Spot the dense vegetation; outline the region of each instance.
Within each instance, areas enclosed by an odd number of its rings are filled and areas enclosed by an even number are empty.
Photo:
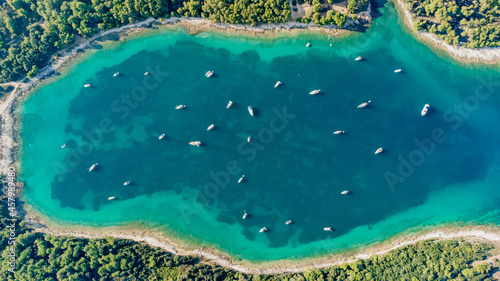
[[[500,0],[494,0],[453,1],[445,0],[406,0],[412,12],[416,15],[417,19],[414,23],[414,29],[418,30],[427,31],[437,35],[447,43],[459,46],[463,46],[471,48],[484,47],[496,47],[500,46]]]
[[[123,1],[95,0],[74,0],[70,1],[56,0],[0,0],[0,83],[19,79],[25,76],[32,77],[36,75],[40,69],[55,52],[69,46],[75,42],[75,36],[91,37],[100,30],[117,27],[125,24],[137,22],[151,17],[160,18],[183,15],[188,16],[199,16],[209,19],[213,22],[240,23],[254,24],[258,22],[285,22],[290,20],[290,9],[288,0],[197,0],[127,0]]]
[[[314,22],[317,25],[335,25],[338,27],[344,27],[346,20],[349,15],[353,20],[357,19],[355,13],[366,11],[370,0],[349,0],[346,8],[348,13],[346,14],[339,12],[335,12],[329,8],[331,8],[329,4],[334,4],[342,0],[306,0],[305,2],[311,4],[311,9],[307,11],[304,17],[297,19],[297,21],[304,23]]]
[[[303,273],[273,275],[243,274],[219,266],[203,264],[195,257],[173,255],[160,249],[127,240],[109,238],[105,239],[83,239],[59,237],[33,232],[20,220],[16,221],[15,255],[16,261],[13,271],[8,263],[12,248],[8,244],[10,216],[5,197],[0,202],[0,249],[1,255],[0,280],[145,280],[352,280],[382,280],[386,281],[397,280],[460,280],[464,281],[481,280],[491,280],[492,266],[485,263],[472,267],[468,265],[474,260],[481,260],[489,255],[490,246],[486,244],[471,244],[466,242],[448,241],[442,242],[424,241],[392,251],[382,256],[374,256],[366,260],[323,269],[309,270]],[[498,268],[497,260],[493,267]]]

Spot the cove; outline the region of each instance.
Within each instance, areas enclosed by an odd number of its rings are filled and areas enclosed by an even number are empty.
[[[391,4],[381,10],[382,15],[366,33],[344,38],[335,38],[314,34],[264,39],[210,32],[191,36],[180,30],[162,30],[102,50],[90,52],[69,67],[64,75],[50,80],[29,97],[16,111],[21,121],[19,159],[21,166],[21,180],[26,182],[23,198],[32,209],[59,225],[96,227],[138,225],[156,230],[190,245],[215,248],[236,258],[256,262],[296,259],[342,252],[368,246],[398,234],[451,224],[498,224],[500,139],[498,127],[500,104],[496,98],[500,89],[498,67],[463,66],[441,57],[396,25],[399,19]],[[429,113],[422,118],[420,112],[425,103],[432,105]],[[355,107],[369,99],[371,104],[362,110]],[[254,107],[255,117],[248,115],[247,106]],[[202,141],[201,147],[187,145],[191,141]],[[216,73],[208,79],[203,75],[210,69]],[[94,172],[87,171],[93,163],[100,163]],[[314,89],[321,89],[321,95],[308,95]],[[335,130],[346,130],[344,135],[332,135]],[[373,155],[378,147],[384,147],[384,153]],[[178,104],[186,104],[186,109],[174,110]],[[281,87],[273,88],[277,80],[284,82]],[[333,227],[333,232],[324,232],[323,227]],[[229,100],[235,102],[231,108],[225,108]],[[246,179],[241,183],[236,183],[243,173]],[[366,59],[359,62],[353,60],[360,55]],[[214,130],[206,131],[209,124],[215,124]],[[347,195],[339,194],[346,189],[353,193]],[[263,226],[271,231],[258,233]],[[249,216],[242,220],[245,209]]]

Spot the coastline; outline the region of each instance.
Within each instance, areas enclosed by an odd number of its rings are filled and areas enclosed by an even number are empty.
[[[178,255],[188,255],[200,257],[202,263],[219,265],[240,272],[248,274],[277,274],[303,272],[311,269],[326,268],[368,259],[373,256],[379,256],[400,248],[425,240],[442,241],[455,239],[464,240],[471,243],[486,242],[500,246],[500,231],[499,227],[485,226],[439,226],[413,233],[401,233],[382,242],[378,242],[352,254],[329,254],[318,257],[313,257],[297,260],[279,260],[268,262],[256,263],[244,260],[235,260],[230,256],[214,248],[204,247],[185,247],[168,237],[160,231],[147,228],[141,228],[136,225],[121,227],[102,227],[98,228],[88,227],[80,227],[80,230],[72,229],[61,229],[47,224],[39,215],[28,212],[25,221],[28,226],[34,228],[35,232],[58,236],[92,239],[102,239],[108,237],[131,240],[154,247],[158,247],[168,252]]]
[[[44,225],[35,230],[55,235],[88,238],[101,238],[106,236],[143,242],[154,247],[159,247],[167,251],[181,255],[195,255],[203,257],[204,262],[212,262],[245,273],[274,274],[288,272],[301,272],[309,268],[313,269],[339,265],[345,262],[352,262],[359,259],[366,259],[373,255],[380,255],[392,250],[427,239],[452,239],[462,237],[472,240],[481,239],[495,242],[500,240],[500,232],[496,228],[478,227],[467,227],[455,229],[446,227],[435,229],[423,234],[391,239],[384,241],[359,252],[350,258],[338,255],[320,257],[297,261],[286,260],[273,262],[274,265],[265,264],[252,266],[233,261],[230,257],[217,250],[204,248],[191,250],[183,248],[163,234],[157,233],[153,230],[143,231],[136,229],[107,229],[82,231],[72,230],[56,230]],[[157,21],[149,19],[141,23],[130,25],[100,33],[71,49],[57,61],[43,69],[37,78],[25,84],[17,84],[14,90],[0,107],[3,125],[2,138],[12,141],[9,145],[4,144],[2,148],[2,158],[0,166],[3,172],[13,161],[13,156],[16,145],[14,141],[16,121],[13,114],[20,97],[32,90],[41,82],[50,77],[65,66],[95,41],[105,36],[115,33],[127,32],[124,37],[140,32]],[[161,23],[162,27],[172,28],[178,26],[182,26],[191,34],[215,30],[242,34],[272,36],[279,36],[277,32],[281,31],[290,32],[313,31],[326,32],[335,35],[340,35],[348,33],[347,31],[310,26],[297,28],[293,25],[270,25],[270,29],[259,27],[242,26],[237,25],[211,24],[207,20],[193,19],[174,19],[165,23]],[[8,153],[10,158],[4,156]]]
[[[414,18],[405,5],[404,0],[393,0],[395,7],[398,12],[399,16],[405,24],[405,26],[411,34],[414,34],[416,39],[424,44],[425,44],[436,50],[443,51],[446,53],[458,62],[465,64],[476,63],[490,65],[496,65],[500,63],[500,47],[496,48],[485,48],[473,49],[448,45],[436,35],[427,32],[417,31],[413,29]]]

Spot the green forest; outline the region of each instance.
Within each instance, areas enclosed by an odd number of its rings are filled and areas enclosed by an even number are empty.
[[[151,17],[160,19],[175,16],[200,16],[215,22],[255,24],[259,22],[274,23],[290,21],[290,9],[288,0],[236,0],[232,1],[216,0],[197,1],[169,0],[75,0],[71,1],[53,0],[0,0],[0,82],[14,81],[22,78],[26,75],[31,78],[36,75],[56,51],[66,48],[75,42],[75,36],[91,37],[99,31],[141,21]]]
[[[0,249],[1,255],[0,280],[31,280],[35,281],[76,280],[253,280],[351,280],[379,280],[383,281],[402,280],[468,280],[493,280],[491,276],[493,271],[498,269],[499,263],[497,259],[492,265],[484,263],[471,267],[470,262],[484,259],[491,255],[492,245],[482,243],[472,244],[467,242],[450,240],[441,242],[424,241],[397,249],[380,256],[328,268],[308,270],[302,273],[281,274],[275,275],[245,274],[215,265],[205,263],[197,257],[176,255],[132,241],[112,238],[100,239],[85,239],[60,237],[34,232],[20,219],[14,222],[10,221],[10,212],[5,196],[1,196],[0,209]],[[8,239],[13,225],[15,228],[15,239]],[[15,256],[15,264],[9,264],[10,255]]]
[[[500,0],[494,0],[453,1],[438,0],[405,0],[409,6],[411,11],[417,18],[413,26],[416,31],[426,31],[437,35],[448,44],[470,48],[487,47],[500,47]]]

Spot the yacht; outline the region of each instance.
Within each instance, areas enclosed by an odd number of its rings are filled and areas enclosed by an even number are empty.
[[[93,164],[89,169],[89,172],[93,171],[96,167],[97,165],[98,167],[98,163]]]
[[[227,108],[230,108],[232,106],[233,102],[231,101],[229,101],[227,105]]]
[[[316,95],[317,94],[322,90],[318,89],[316,90],[314,90],[309,93],[311,95]]]
[[[182,109],[186,107],[185,105],[178,105],[174,108],[178,110],[181,109]]]
[[[123,185],[125,186],[130,185],[131,182],[130,181],[126,181]]]
[[[242,175],[238,181],[238,183],[241,183],[243,180],[245,176],[246,175]]]
[[[208,79],[209,78],[215,73],[212,71],[207,71],[205,75]]]
[[[158,137],[160,141],[161,140],[165,137],[165,134],[162,134]]]
[[[371,100],[368,101],[363,103],[357,106],[357,108],[362,108],[366,107],[370,102],[371,104]]]
[[[113,74],[113,77],[115,77],[119,75],[121,73],[117,72]]]
[[[193,142],[189,142],[189,144],[195,146],[200,147],[201,143],[200,141],[191,141]]]
[[[421,112],[421,115],[424,116],[426,115],[428,110],[430,106],[429,104],[425,104],[425,105]]]
[[[212,124],[207,128],[207,132],[208,131],[214,128],[214,124]]]
[[[117,198],[113,196],[112,197],[108,197],[108,200],[113,200]]]
[[[327,231],[333,231],[331,227],[326,227],[322,230]]]
[[[147,72],[144,73],[145,77],[146,76],[150,74]]]
[[[359,61],[363,60],[363,57],[359,56],[356,58],[355,57],[355,61]]]
[[[395,73],[399,73],[402,72],[402,69],[397,69],[393,72]]]
[[[261,228],[259,231],[260,233],[268,231],[269,230],[265,227]]]
[[[312,44],[308,43],[307,42],[306,47],[310,47],[311,45]]]
[[[289,220],[284,224],[289,225],[293,223],[291,220]]]
[[[343,134],[346,132],[342,130],[338,130],[332,133],[335,134]]]
[[[375,152],[374,154],[378,154],[382,152],[383,150],[382,146],[381,148],[378,148]]]
[[[248,110],[251,116],[254,116],[253,108],[250,106],[248,106]]]
[[[343,195],[345,195],[350,193],[350,191],[349,190],[345,190],[340,193]]]
[[[282,83],[283,82],[277,81],[275,85],[274,84],[274,88],[275,88],[279,87]]]
[[[91,87],[91,85],[89,84],[85,84],[84,87],[87,88]]]

